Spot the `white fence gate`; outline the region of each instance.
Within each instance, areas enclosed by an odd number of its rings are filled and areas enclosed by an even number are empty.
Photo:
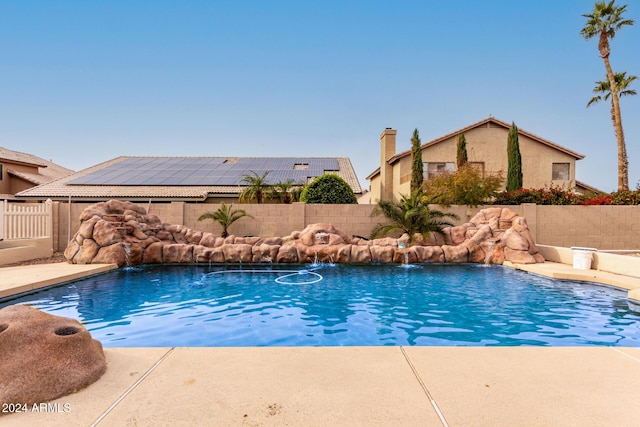
[[[50,199],[43,203],[10,203],[5,200],[0,204],[0,240],[28,239],[48,237],[51,237],[52,219],[52,203]]]

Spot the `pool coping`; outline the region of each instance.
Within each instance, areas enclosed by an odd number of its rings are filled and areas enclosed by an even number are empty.
[[[627,292],[627,298],[635,303],[640,303],[640,278],[617,274],[611,272],[591,269],[587,270],[577,269],[570,265],[553,262],[548,262],[536,264],[517,264],[506,261],[503,265],[519,270],[537,274],[554,279],[569,280],[586,282],[608,286],[628,291]]]
[[[0,298],[4,298],[27,292],[34,290],[54,286],[66,282],[84,278],[118,268],[116,264],[72,264],[61,262],[62,263],[42,264],[20,266],[0,267]]]

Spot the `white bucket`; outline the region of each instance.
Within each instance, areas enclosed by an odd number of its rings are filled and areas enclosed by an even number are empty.
[[[573,254],[573,268],[576,269],[587,270],[591,269],[591,265],[593,257],[593,253],[598,250],[594,248],[575,247],[571,247]]]

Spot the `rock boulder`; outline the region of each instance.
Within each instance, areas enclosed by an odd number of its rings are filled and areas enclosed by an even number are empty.
[[[0,309],[0,403],[25,403],[29,406],[52,400],[83,389],[100,378],[106,369],[106,363],[101,342],[93,339],[84,326],[75,320],[52,315],[26,305],[15,305]]]

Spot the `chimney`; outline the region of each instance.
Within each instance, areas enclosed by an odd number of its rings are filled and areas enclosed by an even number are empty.
[[[381,145],[380,176],[380,200],[393,200],[393,174],[391,165],[388,164],[388,160],[396,154],[396,130],[387,127],[382,133],[380,137]]]

